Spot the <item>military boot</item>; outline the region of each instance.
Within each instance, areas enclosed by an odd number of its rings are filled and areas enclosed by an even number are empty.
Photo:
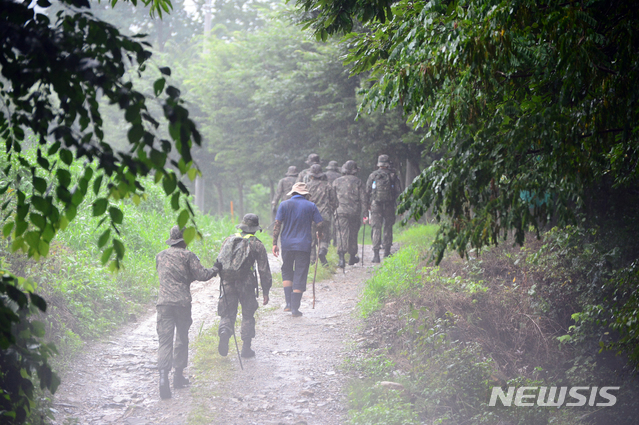
[[[219,336],[219,340],[218,351],[221,356],[227,356],[229,347],[229,340],[231,336],[231,333],[227,330],[225,329],[220,332]]]
[[[343,253],[339,253],[339,258],[338,267],[344,269],[345,267],[345,254]]]
[[[373,263],[380,263],[379,249],[375,249],[377,250],[374,250],[374,256],[372,262]]]
[[[319,251],[318,256],[323,266],[328,266],[328,263],[326,257],[327,253],[327,249],[325,248],[321,248]]]
[[[173,381],[173,385],[174,389],[178,389],[186,387],[190,385],[190,383],[189,379],[184,376],[183,373],[183,369],[178,369],[176,368],[174,372]]]
[[[391,251],[390,247],[388,248],[384,248],[384,258],[386,258],[390,256],[391,255]]]
[[[360,261],[359,257],[355,254],[356,255],[350,255],[348,265],[352,266],[352,265],[356,264]]]
[[[159,369],[159,391],[161,399],[167,399],[171,398],[171,392],[169,384],[169,369]]]
[[[241,352],[241,357],[246,358],[251,358],[255,356],[255,352],[251,348],[251,339],[243,339],[243,344]]]

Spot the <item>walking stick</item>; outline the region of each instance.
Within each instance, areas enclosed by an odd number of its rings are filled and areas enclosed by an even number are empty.
[[[316,308],[315,307],[315,283],[316,279],[318,262],[319,262],[318,255],[320,240],[319,235],[317,235],[317,242],[318,240],[316,251],[316,259],[315,266],[314,275],[312,283],[313,298],[312,309]]]
[[[243,366],[239,350],[234,329],[233,330],[233,336],[240,365],[242,370],[243,370]],[[228,312],[229,306],[228,308],[228,303],[223,283],[220,280],[220,285],[222,289],[222,293],[225,303]]]

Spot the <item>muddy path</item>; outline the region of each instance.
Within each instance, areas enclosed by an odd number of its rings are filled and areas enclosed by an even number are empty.
[[[349,351],[349,343],[357,338],[358,321],[353,314],[363,282],[370,276],[372,252],[367,246],[365,266],[347,266],[345,275],[340,270],[330,279],[316,283],[316,307],[312,310],[312,293],[310,283],[302,301],[303,317],[295,318],[283,311],[284,297],[282,288],[272,288],[270,305],[265,308],[260,303],[256,337],[252,343],[257,357],[243,360],[244,370],[241,370],[232,339],[228,359],[230,376],[218,382],[211,382],[192,376],[192,388],[174,391],[171,399],[161,400],[158,393],[156,313],[152,308],[145,316],[102,342],[89,345],[66,374],[53,400],[54,424],[186,424],[193,403],[192,394],[208,394],[205,401],[211,414],[207,422],[213,424],[315,424],[328,425],[344,423],[347,411],[344,388],[347,377],[339,369]],[[190,341],[217,322],[216,310],[219,283],[216,277],[208,282],[194,282],[192,289],[193,302]],[[271,257],[271,269],[279,272],[280,261]],[[190,371],[194,353],[191,343],[189,359]]]

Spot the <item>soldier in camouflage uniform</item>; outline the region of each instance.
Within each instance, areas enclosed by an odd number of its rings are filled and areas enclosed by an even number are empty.
[[[227,356],[229,340],[234,332],[238,308],[238,302],[242,307],[241,338],[243,342],[241,356],[247,358],[255,356],[255,352],[251,348],[251,343],[255,335],[255,321],[254,314],[258,308],[257,293],[258,284],[255,269],[255,264],[259,274],[263,297],[263,305],[267,305],[269,301],[269,294],[272,283],[272,279],[266,251],[262,242],[254,234],[262,229],[259,225],[259,219],[257,215],[249,213],[244,216],[242,222],[236,226],[242,232],[226,239],[220,252],[221,256],[225,252],[230,252],[231,258],[218,257],[218,261],[225,264],[235,263],[235,269],[239,269],[240,276],[232,280],[227,278],[224,271],[221,272],[221,293],[218,302],[218,315],[221,317],[218,330],[219,338],[218,353],[223,356]],[[225,244],[237,237],[248,240],[249,249],[246,257],[241,258],[237,251],[223,249]],[[229,269],[233,268],[228,266],[223,269]]]
[[[299,174],[295,166],[290,166],[284,178],[281,179],[278,183],[277,189],[271,204],[272,204],[272,210],[276,211],[281,198],[282,202],[286,200],[290,199],[289,193]]]
[[[307,184],[307,189],[310,194],[309,200],[315,204],[320,212],[324,223],[324,228],[319,246],[319,252],[317,255],[324,266],[328,265],[326,258],[330,241],[330,227],[334,212],[338,205],[334,189],[328,182],[325,173],[323,173],[319,164],[314,164],[310,169],[309,175],[309,180]],[[311,265],[315,262],[317,239],[313,238],[311,253]],[[313,222],[311,233],[316,234],[316,227]]]
[[[372,229],[372,238],[374,255],[373,262],[380,263],[379,251],[382,244],[384,248],[384,257],[389,257],[393,239],[392,228],[395,221],[396,199],[402,190],[400,181],[395,171],[390,168],[390,160],[388,155],[379,155],[377,164],[378,169],[371,173],[367,181],[366,187],[366,191],[370,215],[369,219]],[[382,238],[382,225],[383,227],[383,241]]]
[[[325,171],[328,183],[332,186],[333,181],[338,178],[342,175],[339,167],[337,161],[330,161]],[[336,227],[334,222],[331,231],[331,238],[334,247],[337,243],[336,240]]]
[[[307,177],[310,171],[310,167],[315,164],[319,164],[321,163],[319,155],[313,153],[308,156],[308,159],[304,162],[309,165],[309,168],[305,169],[300,172],[296,181],[297,182],[298,182],[308,183],[308,177]]]
[[[169,371],[174,367],[174,388],[181,388],[189,384],[188,379],[183,376],[183,370],[188,364],[188,332],[192,323],[191,314],[191,299],[190,286],[193,281],[207,281],[216,276],[222,266],[217,263],[210,269],[204,268],[196,254],[189,251],[183,239],[182,232],[178,226],[174,226],[170,232],[170,237],[166,242],[170,247],[156,255],[156,267],[159,277],[160,285],[157,306],[157,330],[159,342],[158,359],[158,368],[160,376],[160,396],[164,399],[172,397],[169,385]]]
[[[338,178],[342,176],[337,161],[330,161],[327,167],[325,173],[328,181],[332,186],[333,181]]]
[[[362,217],[367,205],[366,195],[364,186],[361,180],[354,175],[360,170],[354,160],[349,160],[343,165],[342,170],[343,176],[337,179],[332,183],[338,200],[337,217],[337,222],[336,227],[338,231],[337,242],[338,243],[339,267],[345,268],[345,254],[349,252],[349,265],[353,265],[360,261],[357,255],[358,248],[357,237]]]

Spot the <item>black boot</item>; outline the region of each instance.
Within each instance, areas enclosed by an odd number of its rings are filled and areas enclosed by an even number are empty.
[[[183,373],[183,369],[178,369],[176,368],[174,372],[173,381],[173,385],[174,389],[178,389],[186,387],[190,385],[190,383],[189,379],[184,376]]]
[[[290,286],[288,287],[284,287],[284,291],[285,295],[286,305],[284,309],[285,312],[291,311],[291,301],[292,287]]]
[[[373,263],[380,263],[379,249],[375,250],[374,251],[374,256],[372,262]]]
[[[345,267],[345,254],[343,253],[339,253],[339,258],[338,267],[344,269]]]
[[[159,391],[161,399],[167,399],[171,398],[171,392],[169,384],[169,369],[159,369]]]
[[[304,295],[300,292],[293,292],[292,295],[292,316],[295,317],[299,317],[303,315],[303,313],[299,311],[299,308],[301,304],[302,295]]]
[[[390,247],[388,248],[384,248],[384,258],[386,258],[390,256],[391,255],[391,251]]]
[[[321,248],[319,251],[318,256],[323,266],[328,266],[328,263],[326,257],[327,253],[327,249],[325,248]]]
[[[348,265],[352,265],[351,266],[358,263],[360,261],[359,257],[355,254],[356,255],[350,255]]]
[[[255,356],[255,352],[251,348],[251,339],[243,339],[243,344],[241,353],[241,357],[246,358],[251,358]]]
[[[231,336],[231,334],[228,330],[224,329],[219,334],[219,340],[218,351],[221,356],[227,356],[228,352],[229,344],[229,340]]]

